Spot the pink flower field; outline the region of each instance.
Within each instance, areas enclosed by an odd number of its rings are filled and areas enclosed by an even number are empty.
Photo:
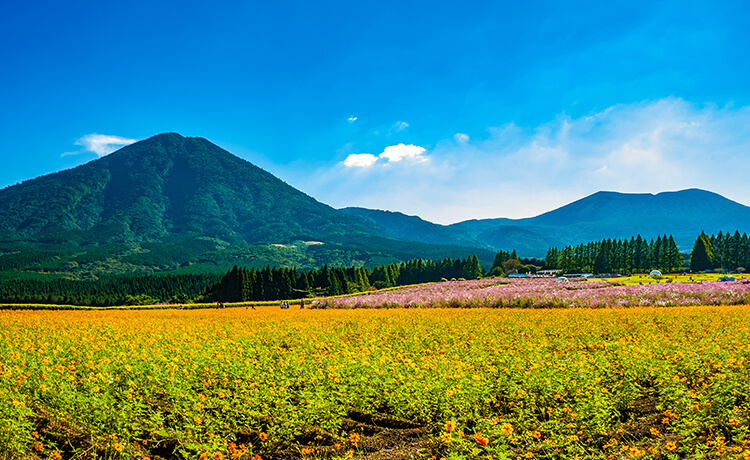
[[[326,299],[325,306],[329,308],[401,308],[405,307],[440,308],[604,308],[644,306],[726,305],[750,304],[750,282],[744,280],[725,282],[679,283],[665,283],[627,286],[607,281],[558,283],[553,279],[538,279],[488,279],[469,281],[444,281],[347,297]]]

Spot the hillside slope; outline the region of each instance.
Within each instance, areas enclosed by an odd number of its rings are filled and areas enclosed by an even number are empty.
[[[157,238],[170,234],[193,234],[208,235],[228,241],[257,242],[285,242],[371,232],[364,225],[300,192],[269,173],[201,138],[186,138],[173,133],[159,135],[123,148],[107,156],[73,169],[41,177],[0,191],[0,237],[19,236],[52,235],[67,231],[83,231],[96,240],[102,237],[120,240]]]

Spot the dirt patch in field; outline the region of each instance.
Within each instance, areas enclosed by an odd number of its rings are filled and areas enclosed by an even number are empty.
[[[341,431],[344,435],[340,436],[315,426],[304,427],[294,440],[277,443],[267,440],[261,430],[244,427],[229,435],[233,442],[234,455],[223,454],[223,458],[231,458],[237,460],[252,460],[257,453],[263,460],[301,460],[307,458],[321,459],[346,456],[350,451],[354,457],[372,460],[403,460],[421,458],[420,453],[437,453],[439,448],[434,439],[427,434],[424,427],[416,423],[384,414],[350,411],[341,421]],[[143,433],[133,437],[144,440],[121,447],[116,439],[105,438],[94,439],[87,430],[42,408],[37,408],[35,434],[44,445],[56,445],[62,447],[58,452],[61,460],[76,460],[117,457],[117,450],[123,448],[136,457],[147,457],[153,460],[171,460],[183,457],[178,452],[180,446],[179,440],[160,436],[155,433]],[[260,421],[261,428],[272,421]],[[209,453],[208,459],[215,459],[214,453]],[[194,452],[196,459],[203,452]],[[253,446],[252,454],[246,446]]]
[[[342,432],[350,433],[350,437],[342,438],[316,428],[309,428],[294,440],[296,444],[282,450],[257,452],[263,459],[274,460],[296,460],[311,456],[321,458],[345,455],[348,451],[352,451],[356,457],[374,460],[403,460],[419,458],[422,450],[429,447],[431,439],[425,434],[424,427],[412,422],[382,414],[353,411],[340,421]]]

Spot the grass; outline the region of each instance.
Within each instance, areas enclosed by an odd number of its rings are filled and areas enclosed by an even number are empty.
[[[626,285],[645,284],[653,284],[670,282],[689,283],[716,281],[721,277],[732,276],[735,280],[746,279],[750,279],[750,274],[729,274],[707,273],[698,273],[694,274],[667,274],[660,277],[652,277],[647,274],[638,274],[626,277],[603,278],[589,279],[589,281],[599,281],[603,280],[610,281],[617,281]]]

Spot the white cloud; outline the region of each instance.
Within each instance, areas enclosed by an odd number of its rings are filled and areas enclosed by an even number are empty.
[[[409,127],[409,124],[400,120],[393,125],[392,129],[396,131],[397,132],[401,131]]]
[[[348,120],[349,123],[353,123],[359,118],[352,116],[354,117],[349,117]]]
[[[564,114],[538,126],[519,126],[513,123],[488,129],[485,138],[472,137],[471,143],[459,142],[459,135],[436,142],[426,162],[425,148],[401,144],[388,147],[369,165],[398,166],[387,168],[369,168],[367,176],[346,174],[336,170],[321,171],[314,183],[302,184],[306,191],[319,199],[336,207],[357,206],[394,210],[416,215],[435,222],[448,223],[474,218],[535,216],[601,190],[635,193],[654,193],[695,187],[712,191],[750,206],[750,189],[746,187],[750,164],[746,159],[750,148],[750,107],[697,105],[675,97],[660,100],[616,105],[596,113],[574,118]]]
[[[469,137],[467,134],[461,133],[456,133],[454,136],[454,140],[459,143],[464,143],[464,144],[469,142]]]
[[[76,140],[75,144],[83,147],[84,149],[79,152],[66,152],[63,156],[88,152],[93,152],[99,157],[105,156],[115,151],[124,146],[130,145],[138,140],[111,135],[94,134],[88,134]]]
[[[347,156],[343,163],[345,167],[355,167],[366,168],[372,166],[377,160],[377,156],[367,153],[362,154],[351,154]]]
[[[386,159],[390,162],[397,162],[402,160],[405,158],[418,158],[421,160],[425,160],[425,158],[420,156],[427,150],[422,147],[411,144],[407,145],[400,143],[396,145],[386,147],[379,157]]]
[[[355,154],[349,154],[343,162],[343,165],[350,168],[353,167],[368,168],[380,161],[384,166],[393,163],[397,163],[407,159],[413,160],[417,163],[422,163],[428,161],[426,157],[422,155],[426,150],[425,148],[411,144],[407,145],[401,143],[396,145],[386,147],[382,153],[378,156],[369,153]]]

